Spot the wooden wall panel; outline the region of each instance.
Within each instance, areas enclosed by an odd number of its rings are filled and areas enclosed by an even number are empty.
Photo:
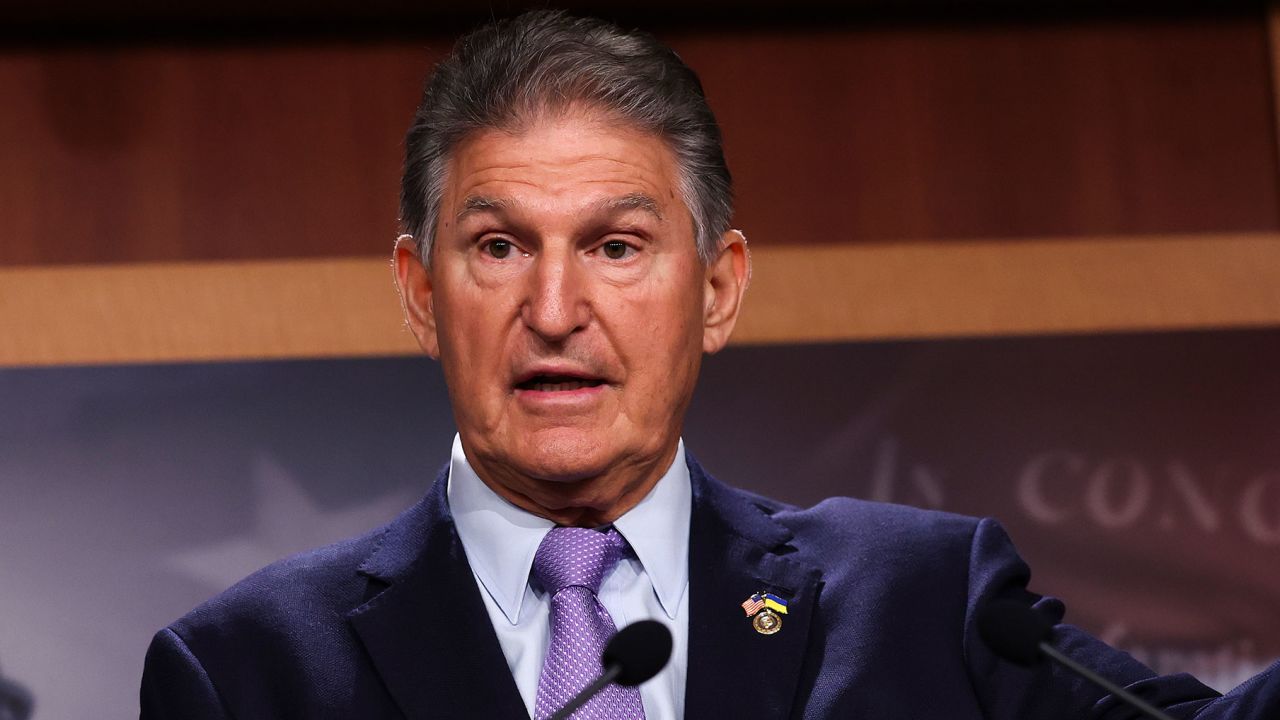
[[[739,189],[740,220],[757,246],[793,243],[1187,232],[1270,231],[1280,228],[1276,142],[1271,111],[1265,21],[1261,16],[1204,22],[1097,20],[1072,24],[877,27],[804,32],[672,33],[667,37],[700,72],[721,117]],[[336,256],[384,253],[394,233],[401,139],[428,66],[445,45],[438,41],[283,46],[110,48],[91,50],[13,50],[0,55],[0,265]]]
[[[755,249],[753,282],[733,341],[740,343],[777,343],[1280,326],[1280,234],[1128,238],[1083,238],[1012,242],[1002,240],[774,247]],[[288,260],[284,261],[169,263],[92,267],[32,267],[0,269],[0,366],[386,355],[418,352],[414,341],[402,325],[387,258]]]
[[[7,99],[0,126],[0,263],[15,264],[325,256],[389,251],[395,235],[402,134],[433,53],[417,45],[335,46],[322,47],[158,48],[92,50],[0,55],[0,96]]]
[[[741,223],[759,242],[799,242],[912,238],[1017,237],[1276,229],[1280,214],[1265,27],[1261,16],[1252,21],[1162,22],[869,30],[857,32],[755,35],[733,39],[689,38],[679,44],[692,65],[703,70],[712,101],[726,119],[727,146],[739,182]]]
[[[1280,0],[1273,0],[1268,10],[1268,37],[1271,62],[1272,104],[1273,119],[1277,142],[1277,160],[1280,164]]]

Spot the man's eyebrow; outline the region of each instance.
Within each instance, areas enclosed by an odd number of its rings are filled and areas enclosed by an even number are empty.
[[[631,193],[621,197],[605,200],[598,204],[599,209],[609,212],[614,212],[630,210],[641,210],[650,214],[660,221],[665,220],[657,202],[651,197],[642,193]]]
[[[473,195],[464,199],[461,210],[456,214],[455,221],[459,221],[467,215],[475,212],[494,211],[498,211],[505,210],[509,204],[505,199]]]

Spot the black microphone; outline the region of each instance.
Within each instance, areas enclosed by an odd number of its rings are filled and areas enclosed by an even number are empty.
[[[1169,715],[1075,661],[1049,643],[1054,623],[1029,606],[1009,599],[997,599],[986,604],[977,614],[977,625],[980,636],[996,655],[1020,665],[1031,666],[1037,663],[1043,654],[1104,689],[1131,707],[1156,720],[1174,720]]]
[[[26,689],[0,674],[0,720],[27,720],[30,716],[33,705],[32,695]]]
[[[630,687],[639,685],[654,677],[667,663],[671,655],[673,643],[671,633],[664,624],[654,620],[641,620],[618,631],[608,642],[602,656],[603,674],[581,691],[563,707],[551,716],[549,720],[564,720],[608,685],[615,682],[621,685]]]

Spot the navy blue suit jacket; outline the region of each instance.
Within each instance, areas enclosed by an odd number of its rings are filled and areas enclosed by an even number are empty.
[[[691,520],[689,645],[686,718],[939,718],[965,720],[972,718],[1119,718],[1132,716],[1100,691],[1052,667],[1024,670],[993,657],[975,633],[974,610],[995,596],[1025,599],[1060,620],[1062,603],[1027,592],[1028,569],[996,522],[851,499],[828,500],[811,509],[797,509],[723,486],[689,460],[694,495]],[[143,719],[527,718],[448,511],[443,475],[424,499],[386,527],[356,539],[291,558],[261,570],[158,633],[147,655],[141,695]],[[1187,675],[1158,678],[1140,663],[1067,625],[1057,627],[1057,644],[1070,654],[1180,718],[1280,718],[1280,668],[1274,667],[1223,698]],[[739,604],[761,588],[791,599],[782,630],[771,637],[756,633]]]

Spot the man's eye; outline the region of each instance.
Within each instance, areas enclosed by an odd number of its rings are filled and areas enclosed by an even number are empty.
[[[504,259],[508,257],[512,250],[512,246],[511,242],[506,240],[497,239],[487,242],[484,249],[494,258],[499,259]]]
[[[607,258],[616,260],[624,258],[630,249],[628,245],[622,241],[608,241],[602,245],[602,251]]]

